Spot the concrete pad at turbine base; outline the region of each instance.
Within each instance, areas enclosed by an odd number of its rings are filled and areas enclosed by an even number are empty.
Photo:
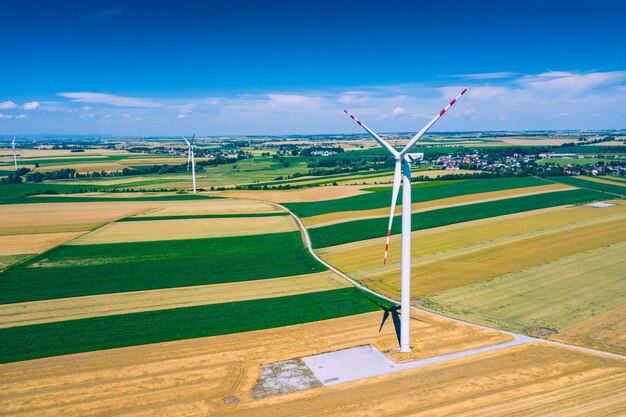
[[[404,365],[396,364],[376,348],[370,345],[366,345],[318,355],[303,358],[303,362],[308,366],[318,380],[325,386],[339,384],[341,383],[384,374],[404,369]]]

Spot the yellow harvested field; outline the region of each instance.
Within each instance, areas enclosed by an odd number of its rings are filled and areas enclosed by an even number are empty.
[[[248,395],[260,374],[260,365],[297,357],[307,356],[371,343],[385,353],[397,350],[398,343],[392,320],[388,319],[380,330],[383,311],[273,329],[71,355],[0,365],[0,413],[14,417],[33,415],[43,416],[52,415],[75,416],[110,415],[141,416],[220,415],[227,411],[243,410],[244,405],[265,404],[251,399]],[[426,358],[508,341],[510,337],[497,332],[469,326],[417,312],[412,312],[411,326],[413,351],[406,359]],[[240,405],[224,405],[223,397],[234,395],[241,399]],[[331,392],[336,388],[314,390],[295,395],[317,395],[321,392]],[[272,401],[293,397],[289,396],[274,397]],[[370,384],[378,379],[369,379]],[[262,415],[274,415],[270,412]]]
[[[29,257],[29,255],[9,255],[5,256],[0,256],[0,271],[11,265]]]
[[[550,339],[573,344],[580,345],[613,352],[626,355],[626,305],[622,307],[559,333],[550,337]]]
[[[37,324],[101,316],[202,305],[285,296],[343,288],[352,285],[330,271],[320,273],[261,280],[165,289],[118,293],[0,305],[0,328]]]
[[[0,236],[0,256],[4,256],[26,254],[37,254],[75,238],[81,235],[84,232],[61,232],[59,233],[45,233],[37,234],[15,235],[6,235]]]
[[[412,297],[432,294],[474,282],[481,281],[581,252],[621,242],[626,234],[626,221],[622,220],[606,222],[543,235],[499,245],[494,245],[481,249],[443,258],[439,260],[414,263],[412,267],[413,276],[420,277],[412,281]],[[390,266],[396,271],[388,271],[370,274],[362,280],[366,285],[396,296],[399,289],[399,266]]]
[[[230,214],[235,213],[265,213],[281,211],[281,208],[264,202],[234,199],[205,199],[207,200],[132,201],[49,203],[2,205],[3,214],[0,218],[0,236],[38,233],[87,231],[112,221],[125,217],[142,214],[151,216],[160,215]],[[88,194],[100,197],[100,194]],[[105,193],[106,196],[115,197]]]
[[[520,269],[571,254],[621,241],[626,230],[626,205],[620,202],[616,206],[600,209],[583,206],[552,208],[412,232],[413,296],[429,294]],[[399,287],[401,243],[399,234],[391,238],[387,267],[382,265],[384,237],[322,249],[317,252],[325,261],[376,289],[394,296],[398,295]]]
[[[0,235],[13,235],[20,234],[86,231],[120,218],[132,215],[150,208],[149,204],[143,204],[120,202],[111,205],[98,202],[89,203],[48,203],[3,205],[3,214],[0,218]]]
[[[538,344],[529,344],[412,370],[294,394],[254,401],[243,402],[237,405],[224,405],[216,410],[222,416],[291,416],[296,409],[301,416],[554,416],[619,416],[626,406],[626,396],[622,395],[626,387],[626,364],[620,360],[594,356],[557,347]]]
[[[494,138],[506,144],[514,146],[560,146],[566,143],[572,142],[572,138],[550,138],[532,139],[521,137],[497,137],[499,138]],[[486,146],[491,146],[491,144],[487,143]]]
[[[156,216],[210,214],[242,214],[265,213],[272,213],[284,211],[281,207],[266,202],[254,200],[250,200],[238,198],[223,199],[168,202],[158,202],[160,207],[154,210],[140,214],[136,217],[147,216]]]
[[[216,195],[230,197],[260,200],[265,201],[290,203],[288,202],[303,202],[331,200],[355,196],[368,193],[362,190],[366,186],[325,186],[323,187],[315,187],[303,189],[289,190],[275,190],[255,191],[235,190],[216,193]]]
[[[576,178],[593,182],[607,184],[618,186],[626,187],[626,183],[619,181],[609,180],[597,177],[581,176],[576,177]]]
[[[297,230],[296,224],[291,216],[286,215],[282,216],[271,216],[262,218],[254,217],[215,218],[160,220],[152,220],[128,222],[114,222],[97,229],[71,242],[72,245],[100,244],[123,242],[141,242],[163,240],[173,240],[252,235],[284,232]]]
[[[412,212],[414,213],[449,207],[459,206],[476,203],[493,201],[516,197],[526,196],[551,192],[570,190],[575,188],[566,185],[558,184],[549,184],[540,186],[528,187],[490,192],[479,193],[447,198],[417,203],[412,204]],[[338,212],[329,213],[308,217],[302,218],[303,224],[308,227],[319,227],[349,221],[372,218],[389,216],[389,209],[385,207],[379,209]],[[395,214],[401,214],[401,205],[398,205],[395,210]]]
[[[248,395],[260,374],[260,365],[300,357],[371,343],[384,352],[397,349],[397,341],[393,327],[388,321],[379,333],[382,311],[276,329],[72,355],[0,365],[0,408],[4,414],[16,417],[34,415],[94,416],[99,415],[150,416],[290,416],[295,414],[316,416],[373,415],[379,416],[418,415],[561,415],[565,416],[618,414],[626,405],[626,365],[624,361],[541,344],[529,344],[397,373],[257,400]],[[502,334],[475,328],[415,312],[411,321],[415,356],[424,358],[506,341]],[[224,397],[236,397],[239,403],[225,404]]]

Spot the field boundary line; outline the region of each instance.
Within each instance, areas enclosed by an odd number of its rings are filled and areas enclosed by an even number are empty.
[[[587,353],[619,359],[626,360],[626,356],[618,354],[571,344],[533,337],[483,325],[451,317],[428,310],[412,306],[411,309],[439,318],[487,330],[496,331],[510,336],[521,342],[518,344],[537,342],[557,346],[580,351]],[[300,218],[284,206],[278,203],[271,203],[287,211],[295,220],[300,230],[307,248],[312,256],[319,262],[359,289],[391,302],[400,305],[399,301],[379,293],[365,286],[320,258],[315,252],[311,245],[311,241],[307,230]]]

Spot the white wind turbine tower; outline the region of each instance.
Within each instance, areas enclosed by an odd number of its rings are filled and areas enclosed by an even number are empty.
[[[196,182],[195,163],[195,159],[193,147],[193,142],[195,138],[195,132],[190,142],[187,138],[184,135],[183,138],[188,146],[188,170],[189,168],[189,162],[191,162],[192,171],[193,193],[196,193]]]
[[[465,89],[444,108],[423,128],[418,132],[400,152],[397,151],[379,136],[346,110],[343,111],[347,114],[369,133],[383,148],[393,155],[395,162],[395,166],[391,204],[384,259],[386,265],[390,236],[402,173],[402,187],[403,191],[402,208],[402,242],[401,265],[401,313],[400,352],[410,352],[409,336],[410,302],[411,244],[411,167],[411,163],[423,158],[423,154],[414,154],[408,153],[410,149],[443,115],[458,99],[466,93],[467,89]]]
[[[17,162],[16,150],[15,145],[15,136],[12,141],[12,148],[14,159],[15,170],[17,171],[18,167]]]

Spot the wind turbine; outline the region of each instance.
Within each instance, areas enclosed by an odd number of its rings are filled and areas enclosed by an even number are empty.
[[[409,153],[410,148],[435,124],[458,99],[466,93],[467,89],[465,89],[445,107],[409,141],[407,145],[399,152],[345,109],[344,112],[364,129],[386,150],[394,156],[395,165],[391,204],[384,259],[386,265],[392,225],[402,174],[402,187],[403,191],[402,208],[402,242],[401,265],[401,309],[400,352],[410,352],[409,336],[410,304],[411,243],[411,206],[412,202],[411,195],[411,163],[423,159],[423,154],[413,154]]]
[[[16,150],[15,145],[15,136],[12,141],[12,147],[14,159],[15,170],[17,171],[18,167],[17,162]]]
[[[196,193],[196,181],[195,164],[195,160],[193,146],[193,142],[195,138],[195,132],[190,142],[184,135],[183,138],[188,146],[188,168],[189,166],[189,162],[191,162],[192,171],[193,193]]]

